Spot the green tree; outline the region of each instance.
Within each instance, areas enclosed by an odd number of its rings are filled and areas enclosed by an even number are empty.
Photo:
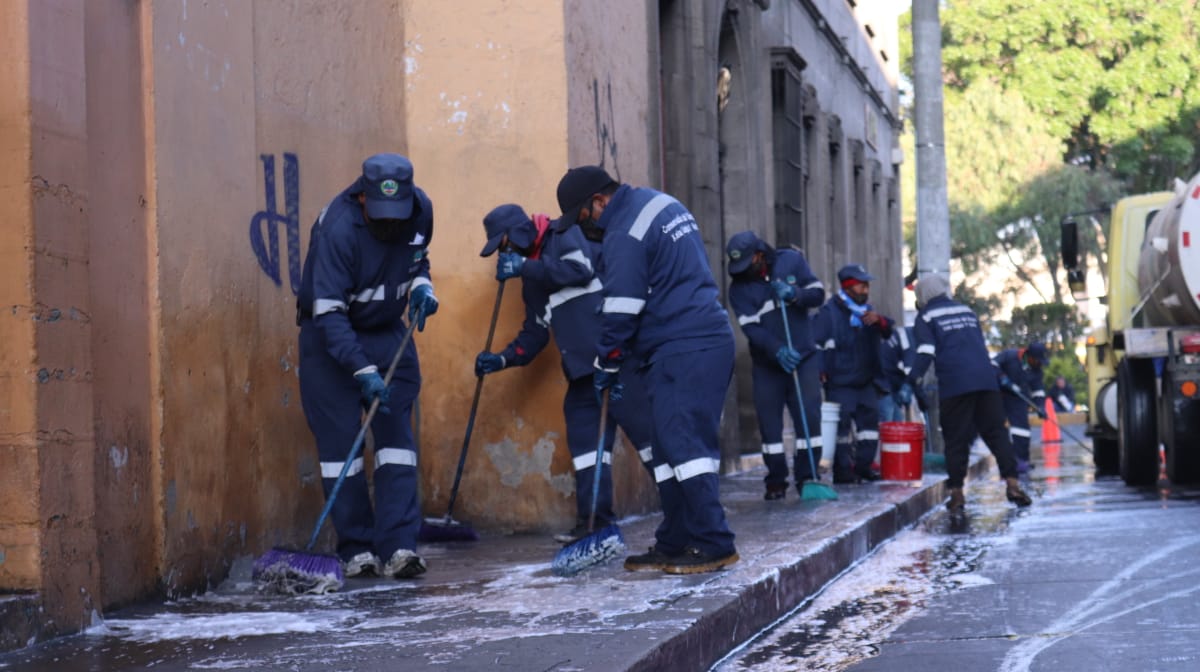
[[[943,57],[946,84],[949,89],[966,90],[979,81],[996,81],[1007,94],[1018,94],[1047,122],[1049,132],[1066,144],[1065,158],[1068,163],[1111,168],[1138,192],[1160,189],[1174,176],[1188,176],[1200,168],[1200,83],[1200,23],[1195,20],[1198,0],[1097,0],[1085,3],[1056,3],[1037,0],[948,0],[940,15],[943,25]]]

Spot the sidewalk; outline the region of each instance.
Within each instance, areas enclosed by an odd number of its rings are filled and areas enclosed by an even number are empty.
[[[257,595],[248,579],[248,558],[219,589],[199,598],[112,614],[85,635],[0,657],[0,671],[52,669],[63,671],[153,669],[354,670],[704,670],[738,644],[797,606],[876,547],[944,501],[944,474],[926,474],[922,482],[838,486],[838,501],[803,502],[792,488],[783,501],[763,501],[762,468],[722,478],[722,497],[742,560],[724,572],[687,576],[625,571],[619,559],[570,578],[552,576],[548,566],[559,546],[543,535],[487,538],[475,543],[424,545],[431,570],[417,581],[350,580],[343,592],[329,596],[290,598]],[[620,522],[631,553],[651,545],[658,515]],[[992,459],[985,452],[974,455],[968,487],[1000,487]]]

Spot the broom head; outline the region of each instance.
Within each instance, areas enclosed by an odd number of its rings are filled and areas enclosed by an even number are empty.
[[[345,584],[341,560],[335,555],[314,553],[283,548],[273,548],[255,561],[252,573],[252,578],[260,592],[285,595],[324,594],[339,590]]]
[[[830,486],[814,481],[805,481],[801,489],[801,500],[838,500],[838,493]]]
[[[614,524],[596,531],[562,548],[556,555],[551,564],[552,572],[558,576],[571,576],[590,567],[600,564],[623,554],[626,549],[625,541],[618,526]]]
[[[453,519],[448,515],[442,518],[424,518],[418,533],[418,540],[422,542],[443,542],[476,541],[480,538],[471,526]]]

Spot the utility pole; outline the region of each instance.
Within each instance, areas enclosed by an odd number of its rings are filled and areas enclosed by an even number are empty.
[[[915,129],[917,174],[917,220],[916,224],[918,280],[931,273],[942,273],[949,280],[950,242],[944,134],[941,43],[941,30],[939,16],[939,0],[913,0],[912,13]],[[931,451],[944,455],[944,442],[941,435],[936,393],[929,396],[929,427]]]

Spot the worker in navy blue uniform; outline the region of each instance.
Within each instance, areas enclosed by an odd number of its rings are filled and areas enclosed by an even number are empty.
[[[841,404],[834,457],[833,476],[834,483],[852,483],[879,480],[880,474],[873,467],[878,444],[878,407],[880,391],[878,381],[882,374],[880,355],[881,343],[892,334],[893,321],[875,311],[868,302],[870,282],[873,278],[861,264],[848,264],[836,273],[841,289],[822,306],[814,323],[814,342],[823,352],[822,371],[827,401]],[[850,432],[851,422],[855,424],[857,440],[852,449]]]
[[[1072,387],[1063,376],[1058,376],[1051,387],[1049,395],[1053,402],[1056,410],[1062,412],[1073,412],[1075,408],[1075,393]]]
[[[963,513],[965,506],[963,488],[968,467],[970,447],[977,435],[982,438],[995,458],[1001,474],[1006,483],[1006,498],[1019,506],[1031,505],[1030,497],[1019,487],[1015,460],[1005,427],[1003,404],[977,315],[968,307],[950,298],[948,280],[941,274],[930,274],[921,278],[916,285],[918,312],[914,329],[916,358],[908,379],[910,386],[916,387],[930,365],[934,364],[938,383],[940,422],[944,438],[949,492],[948,508],[955,513]]]
[[[571,543],[588,534],[598,444],[600,407],[593,386],[593,363],[596,338],[600,328],[601,283],[595,272],[601,252],[600,242],[586,239],[578,226],[555,233],[547,216],[538,213],[531,218],[519,205],[505,204],[490,211],[483,221],[488,240],[480,255],[486,257],[499,250],[496,279],[521,278],[526,317],[521,331],[500,353],[482,352],[476,356],[475,375],[487,375],[513,366],[526,366],[545,348],[552,333],[561,356],[562,371],[569,382],[563,405],[568,444],[575,474],[577,514],[575,528],[554,538],[561,543]],[[595,524],[598,529],[614,522],[611,453],[618,425],[623,428],[643,461],[650,469],[652,427],[645,411],[645,397],[636,381],[626,380],[624,398],[610,404],[606,424],[604,449]]]
[[[719,457],[718,428],[733,367],[734,339],[695,219],[677,199],[655,190],[619,184],[599,165],[570,169],[559,182],[556,195],[563,212],[560,226],[580,225],[585,235],[604,239],[600,274],[603,285],[602,326],[595,349],[593,383],[598,394],[621,395],[618,377],[623,363],[631,357],[641,362],[639,373],[647,394],[654,427],[653,452],[672,473],[657,481],[664,517],[656,533],[656,543],[647,553],[626,558],[627,570],[658,569],[674,575],[713,571],[738,561],[733,532],[728,527],[718,494]]]
[[[1043,418],[1046,414],[1044,408],[1045,396],[1043,377],[1043,367],[1047,361],[1046,348],[1041,342],[1033,341],[1025,348],[1003,350],[995,355],[992,361],[1003,395],[1005,412],[1009,425],[1010,436],[1017,462],[1018,473],[1025,474],[1031,469],[1030,450],[1031,429],[1028,415],[1031,409]],[[1021,396],[1025,397],[1036,404],[1032,409]]]
[[[882,390],[879,402],[880,422],[898,422],[905,421],[905,411],[916,398],[921,408],[926,406],[920,386],[914,388],[906,381],[916,354],[913,345],[913,327],[902,328],[896,327],[888,338],[882,342],[880,356],[882,376],[881,382]]]
[[[337,552],[344,562],[347,576],[377,574],[406,579],[424,573],[427,564],[416,552],[416,539],[422,518],[417,493],[417,448],[412,437],[411,408],[422,382],[415,342],[410,340],[388,385],[383,378],[407,329],[403,316],[420,329],[438,307],[430,277],[428,252],[433,226],[432,201],[413,182],[413,164],[398,154],[377,154],[364,160],[362,176],[329,203],[313,225],[297,302],[300,331],[300,387],[305,417],[316,438],[326,498],[330,494],[360,428],[364,409],[377,399],[382,403],[373,420],[375,507],[371,504],[361,455],[353,461],[330,513],[338,537]]]
[[[731,236],[726,248],[730,276],[729,304],[750,345],[755,408],[762,440],[763,461],[767,468],[764,499],[781,500],[786,494],[788,470],[783,440],[783,410],[786,404],[796,433],[793,463],[795,483],[800,490],[804,481],[818,479],[809,465],[819,463],[821,458],[820,416],[821,394],[819,375],[821,365],[811,335],[809,310],[820,307],[825,299],[824,287],[811,270],[802,253],[791,249],[775,250],[749,230]],[[798,369],[803,400],[798,399],[793,374]],[[789,346],[782,319],[787,319],[792,341]],[[807,440],[803,431],[805,421],[800,415],[802,405],[809,430]],[[810,462],[807,450],[814,451]]]

